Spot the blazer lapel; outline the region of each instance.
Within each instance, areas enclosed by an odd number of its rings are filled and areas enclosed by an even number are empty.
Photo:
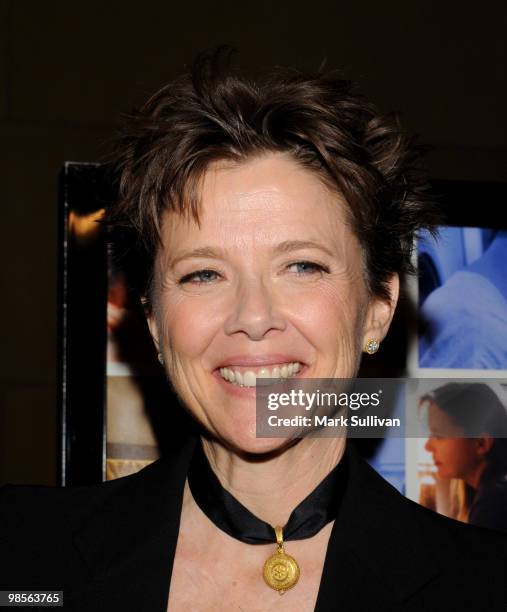
[[[109,497],[87,522],[76,530],[74,541],[90,570],[91,578],[84,592],[76,594],[73,610],[89,610],[136,609],[145,612],[166,611],[171,575],[178,535],[183,493],[186,476],[196,441],[192,436],[175,456],[160,459],[138,473],[124,479],[123,483],[115,481],[101,485],[112,489],[120,484],[122,488]]]
[[[173,563],[178,535],[184,485],[189,464],[197,439],[192,436],[174,457],[160,459],[137,474],[101,486],[110,488],[111,493],[89,519],[75,531],[74,541],[90,571],[85,589],[65,598],[70,610],[85,610],[138,609],[144,612],[166,611]],[[376,473],[348,442],[349,474],[346,489],[330,538],[315,612],[334,612],[338,610],[388,610],[401,603],[438,575],[439,569],[434,556],[430,556],[419,525],[412,512],[406,512],[398,493]]]
[[[383,478],[378,475],[348,442],[347,447],[350,470],[345,494],[331,534],[315,612],[343,610],[391,610],[416,592],[440,573],[434,556],[430,556],[427,545],[424,541],[420,526],[399,495]]]

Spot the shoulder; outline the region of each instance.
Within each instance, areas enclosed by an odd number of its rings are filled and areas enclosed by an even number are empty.
[[[501,531],[464,523],[444,516],[406,500],[407,510],[417,516],[417,525],[420,525],[420,540],[424,541],[426,562],[436,568],[437,573],[420,594],[422,600],[426,599],[433,609],[470,609],[505,610],[507,605],[507,535]],[[437,600],[442,607],[435,606]]]
[[[375,508],[374,512],[379,517],[378,524],[389,526],[391,538],[405,538],[419,548],[421,552],[426,551],[431,558],[436,552],[439,556],[432,562],[437,562],[446,559],[460,565],[464,563],[477,564],[480,559],[502,560],[504,572],[507,578],[507,534],[500,531],[465,523],[442,515],[407,498],[391,485],[370,466],[364,461],[364,468],[358,474],[363,482],[357,485],[368,486],[368,493],[361,493],[370,508]],[[375,525],[376,519],[372,518],[371,522]]]
[[[169,513],[178,514],[178,493],[185,478],[190,446],[186,445],[172,455],[158,460],[137,473],[114,480],[92,485],[75,487],[62,487],[7,485],[0,488],[0,565],[8,569],[0,574],[0,587],[12,588],[24,584],[37,589],[56,582],[64,585],[85,584],[90,573],[90,557],[99,560],[103,558],[107,546],[113,547],[117,540],[133,545],[144,537],[148,527],[157,530]],[[87,534],[84,539],[79,534]]]
[[[0,534],[6,530],[5,525],[19,523],[28,516],[33,522],[46,524],[55,523],[61,528],[71,524],[76,526],[91,515],[110,505],[125,502],[130,498],[136,497],[144,491],[162,484],[170,486],[172,481],[180,477],[185,471],[189,456],[193,450],[194,440],[188,440],[171,453],[133,474],[108,481],[89,485],[61,487],[51,486],[6,484],[0,487]]]
[[[407,518],[412,536],[413,554],[419,556],[420,563],[435,570],[435,575],[422,592],[421,597],[430,597],[432,593],[441,603],[445,602],[456,606],[459,600],[462,609],[478,609],[501,610],[507,605],[507,534],[501,531],[472,524],[468,524],[439,514],[416,503],[398,494],[400,510]]]
[[[412,516],[423,529],[427,529],[434,534],[434,538],[444,542],[444,535],[446,535],[454,545],[464,544],[468,546],[475,543],[486,550],[490,545],[499,550],[507,551],[507,534],[499,532],[495,529],[487,529],[473,525],[445,516],[427,508],[401,494],[386,482],[390,490],[390,494],[396,496],[404,512]],[[502,492],[507,496],[507,485]]]
[[[502,558],[507,564],[507,534],[497,530],[462,522],[442,515],[424,507],[400,495],[400,502],[404,507],[407,513],[411,514],[427,538],[429,546],[438,545],[439,554],[449,553],[449,555],[468,562],[472,557],[476,560],[488,558],[497,559]],[[507,572],[507,565],[504,566]]]
[[[354,566],[349,578],[355,598],[359,596],[370,604],[356,609],[374,609],[375,601],[380,609],[412,610],[477,609],[500,610],[507,600],[507,536],[500,532],[465,524],[438,514],[406,498],[387,482],[363,458],[357,459],[355,451],[351,455],[351,475],[338,519],[337,537],[332,540],[332,571],[340,569],[344,554]],[[365,583],[375,598],[364,591]]]
[[[456,272],[442,285],[430,294],[424,304],[430,305],[435,301],[440,301],[445,298],[452,300],[453,305],[462,309],[472,311],[470,304],[470,290],[478,291],[486,296],[488,302],[501,303],[505,301],[502,295],[493,282],[492,282],[482,274],[474,271],[464,269]],[[463,303],[462,298],[467,297],[467,303]],[[478,304],[474,303],[475,307]]]
[[[103,504],[109,498],[118,494],[132,479],[132,475],[116,480],[93,485],[74,487],[59,487],[31,485],[16,485],[8,484],[0,487],[0,535],[4,536],[18,526],[22,526],[25,530],[33,526],[43,525],[47,528],[53,523],[61,528],[71,523],[78,523],[81,517],[85,517]]]
[[[507,475],[489,479],[479,488],[470,510],[470,522],[474,524],[495,529],[501,530],[507,533]]]
[[[505,312],[505,299],[493,283],[479,273],[463,270],[455,273],[442,285],[431,293],[424,302],[421,308],[421,314],[434,325],[459,326],[460,320],[456,320],[456,316],[463,317],[467,320],[475,321],[479,312],[481,320],[495,322],[505,322],[507,316]],[[470,299],[470,295],[480,296],[480,300],[476,299]]]
[[[121,482],[113,481],[96,485],[63,488],[44,486],[6,485],[0,488],[0,566],[4,567],[0,579],[0,588],[52,588],[47,586],[57,580],[60,585],[68,585],[85,570],[79,555],[72,542],[73,533],[78,530],[80,525],[107,503],[107,500],[118,495],[128,484],[128,477]]]
[[[505,361],[505,348],[502,331],[507,323],[507,312],[505,306],[505,300],[498,290],[490,281],[475,273],[466,271],[461,271],[454,274],[447,282],[428,296],[421,309],[421,316],[425,323],[421,343],[420,366],[425,367],[502,368]],[[480,296],[480,300],[471,300],[469,295]]]

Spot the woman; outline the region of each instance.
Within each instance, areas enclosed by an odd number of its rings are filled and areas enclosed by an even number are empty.
[[[440,517],[403,498],[372,470],[342,438],[260,439],[255,436],[255,381],[257,377],[353,378],[363,353],[374,353],[387,333],[398,297],[399,274],[409,271],[414,231],[433,227],[437,218],[416,165],[416,153],[399,129],[332,72],[308,76],[294,71],[277,71],[255,81],[235,75],[214,59],[198,61],[191,72],[156,93],[128,124],[119,150],[120,198],[107,217],[120,260],[143,296],[149,327],[164,367],[182,404],[200,426],[199,436],[191,436],[172,457],[163,458],[135,475],[91,487],[64,490],[9,488],[3,492],[4,543],[10,570],[1,577],[2,588],[63,588],[67,609],[84,610],[312,610],[392,610],[449,609],[449,605],[485,604],[489,610],[504,609],[505,541]],[[21,540],[28,552],[18,553]]]
[[[420,401],[427,405],[430,436],[425,445],[426,450],[432,454],[440,479],[457,479],[461,485],[458,491],[459,504],[457,518],[476,525],[507,531],[507,410],[493,389],[487,383],[448,383],[425,395]]]

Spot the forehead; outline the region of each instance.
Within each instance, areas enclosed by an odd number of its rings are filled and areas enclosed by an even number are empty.
[[[204,176],[201,185],[200,228],[192,218],[170,211],[166,213],[163,223],[163,234],[164,246],[175,248],[193,246],[195,242],[242,248],[270,246],[281,240],[294,239],[318,240],[333,244],[339,249],[357,242],[347,222],[347,205],[339,193],[329,188],[317,174],[303,167],[285,154],[269,154],[240,164],[216,163],[209,167]]]

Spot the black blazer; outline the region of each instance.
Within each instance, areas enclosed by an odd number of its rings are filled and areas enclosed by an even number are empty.
[[[62,489],[58,488],[8,485],[0,490],[0,590],[64,590],[64,610],[82,611],[165,612],[179,525],[183,488],[196,438],[191,438],[175,456],[163,458],[134,475],[92,486]],[[350,469],[348,482],[329,542],[316,608],[318,612],[423,611],[507,610],[507,536],[500,532],[462,524],[423,508],[402,496],[372,469],[348,442],[347,447]]]

